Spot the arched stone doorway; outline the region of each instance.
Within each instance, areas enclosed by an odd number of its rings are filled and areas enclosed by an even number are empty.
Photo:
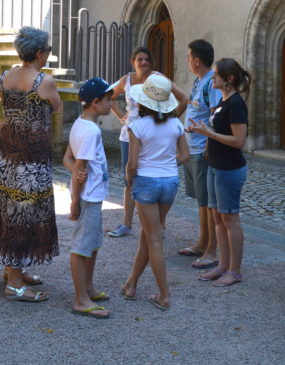
[[[174,76],[174,34],[173,25],[171,19],[171,13],[166,1],[158,0],[150,0],[146,1],[136,0],[128,0],[122,12],[121,22],[130,22],[133,26],[133,42],[134,46],[139,45],[146,45],[151,49],[154,56],[155,64],[155,69],[167,75],[172,80]]]
[[[283,134],[285,129],[284,125],[285,121],[282,117],[282,103],[284,108],[284,104],[285,100],[282,96],[285,88],[285,82],[282,83],[282,79],[285,80],[283,64],[283,46],[285,38],[285,2],[282,0],[256,0],[252,8],[247,25],[245,35],[244,60],[244,65],[251,73],[254,82],[253,83],[249,101],[250,109],[250,115],[248,149],[252,150],[268,148],[273,149],[278,149],[284,146]]]
[[[280,130],[281,134],[281,149],[285,149],[285,41],[283,42],[282,59],[282,111],[281,126]]]
[[[173,69],[174,47],[174,36],[173,25],[167,8],[164,3],[160,9],[159,18],[159,23],[153,27],[150,33],[148,40],[148,47],[151,51],[154,57],[154,69],[159,71],[164,74],[172,80],[173,80]]]

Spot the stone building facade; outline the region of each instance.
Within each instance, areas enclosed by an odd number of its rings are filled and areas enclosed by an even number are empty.
[[[79,0],[79,6],[87,8],[90,13],[91,24],[101,20],[108,24],[114,21],[118,23],[129,22],[133,24],[133,45],[149,45],[155,27],[157,28],[162,21],[161,14],[162,8],[166,8],[172,25],[173,33],[167,36],[172,38],[173,49],[167,47],[165,58],[171,58],[172,76],[175,82],[188,93],[193,79],[187,69],[186,57],[188,44],[192,39],[203,38],[214,44],[216,60],[222,57],[233,57],[238,61],[251,73],[253,80],[252,89],[248,102],[250,119],[247,149],[251,151],[258,149],[276,149],[285,148],[285,19],[285,0],[277,0],[163,0]]]
[[[215,49],[215,56],[216,60],[222,57],[233,57],[239,62],[251,73],[253,81],[250,95],[248,100],[249,112],[249,131],[246,149],[250,152],[261,149],[285,149],[285,0],[122,0],[59,0],[55,2],[48,0],[2,0],[0,7],[0,29],[17,28],[24,24],[31,24],[48,30],[51,26],[51,6],[55,9],[53,13],[53,22],[57,19],[59,11],[56,4],[62,3],[63,9],[63,17],[66,23],[69,13],[66,9],[71,3],[72,8],[73,22],[79,9],[87,8],[89,16],[89,24],[93,25],[100,21],[104,22],[108,28],[114,21],[118,24],[131,23],[133,31],[133,46],[140,45],[146,45],[151,48],[157,61],[156,68],[166,74],[172,79],[188,94],[194,77],[188,72],[186,59],[188,42],[195,39],[203,38],[211,42]],[[104,120],[102,127],[110,131],[118,131],[120,127],[118,121],[112,116]],[[57,31],[53,30],[53,38],[55,42],[59,36]]]

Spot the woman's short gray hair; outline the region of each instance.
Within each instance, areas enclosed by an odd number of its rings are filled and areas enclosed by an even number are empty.
[[[39,50],[43,50],[47,47],[47,43],[49,38],[48,32],[33,27],[25,26],[20,29],[18,33],[14,42],[14,45],[16,49],[20,59],[24,61],[31,62],[36,58],[36,52]]]

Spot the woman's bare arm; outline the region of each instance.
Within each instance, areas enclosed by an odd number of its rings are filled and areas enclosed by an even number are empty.
[[[135,137],[134,133],[130,130],[129,131],[129,157],[128,162],[126,168],[126,180],[130,188],[132,186],[133,178],[135,175],[137,170],[138,164],[138,160],[140,148],[140,141],[139,139]]]
[[[172,84],[172,91],[179,103],[178,107],[176,108],[176,112],[178,117],[182,115],[186,109],[188,102],[188,98],[186,94],[177,86],[173,83]]]
[[[187,162],[188,161],[190,157],[189,148],[185,135],[184,134],[178,138],[177,143],[177,149],[178,153],[176,157],[177,162],[178,166],[183,164]]]
[[[232,135],[226,135],[215,132],[212,128],[208,127],[205,123],[201,121],[197,123],[191,119],[192,126],[188,127],[188,132],[197,132],[228,146],[241,149],[244,145],[246,139],[247,129],[247,123],[231,124]]]
[[[38,89],[38,94],[44,99],[48,100],[52,107],[54,112],[58,111],[62,103],[62,102],[58,93],[55,81],[54,80],[50,75],[46,75]]]

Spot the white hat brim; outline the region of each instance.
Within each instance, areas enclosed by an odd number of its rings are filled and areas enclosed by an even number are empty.
[[[172,111],[178,106],[178,102],[175,97],[173,93],[170,93],[169,98],[165,101],[157,101],[149,97],[144,93],[143,88],[143,84],[137,84],[130,87],[130,94],[131,96],[137,103],[142,105],[150,109],[155,111],[164,113],[168,113]]]
[[[117,81],[109,86],[106,90],[105,93],[111,90],[117,86],[119,84],[120,80]]]

